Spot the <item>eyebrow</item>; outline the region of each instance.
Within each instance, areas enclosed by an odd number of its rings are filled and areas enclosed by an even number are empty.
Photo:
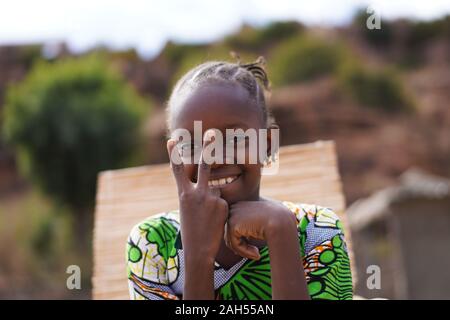
[[[248,128],[248,125],[247,125],[243,123],[237,122],[233,122],[235,123],[231,123],[224,126],[226,128],[224,129],[239,128]]]
[[[227,124],[222,128],[227,129],[240,129],[247,130],[249,128],[247,124],[239,122],[234,122],[232,123]],[[189,133],[192,135],[195,133],[189,129]]]

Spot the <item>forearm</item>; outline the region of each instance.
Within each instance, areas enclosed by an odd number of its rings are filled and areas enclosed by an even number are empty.
[[[270,232],[267,236],[267,240],[269,251],[271,269],[272,289],[272,300],[278,300],[288,299],[291,300],[309,300],[310,298],[308,293],[305,274],[301,258],[297,229],[295,224],[288,221],[279,225]]]
[[[185,274],[183,298],[185,300],[214,300],[214,281],[213,277],[214,269],[214,259],[205,259],[205,257],[199,257],[195,255],[191,255],[187,252],[185,252]]]

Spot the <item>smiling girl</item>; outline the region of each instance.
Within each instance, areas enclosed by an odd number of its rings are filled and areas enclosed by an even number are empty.
[[[252,63],[207,62],[196,67],[183,76],[175,86],[168,104],[168,126],[171,137],[166,144],[178,190],[179,206],[177,210],[154,215],[137,224],[131,231],[127,244],[127,260],[128,280],[131,299],[303,299],[352,299],[352,278],[342,224],[332,209],[317,205],[274,200],[260,196],[261,171],[267,159],[273,157],[271,129],[276,128],[266,106],[264,91],[269,86],[262,59]],[[248,141],[237,135],[233,141],[245,141],[246,155],[244,163],[237,161],[236,153],[227,161],[205,162],[205,151],[221,131],[225,137],[227,129],[258,130],[267,129],[267,148],[255,164],[249,161]],[[195,121],[201,121],[203,141],[179,141],[174,133],[180,129],[187,130],[193,136]],[[185,150],[191,155],[199,154],[199,162],[185,161]],[[224,157],[230,157],[229,152],[224,152]]]

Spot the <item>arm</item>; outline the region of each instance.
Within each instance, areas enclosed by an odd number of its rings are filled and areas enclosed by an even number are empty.
[[[208,258],[204,256],[199,256],[194,253],[185,252],[185,273],[184,294],[183,299],[188,300],[197,299],[214,300],[214,282],[213,278],[214,268],[214,259]]]
[[[272,288],[272,299],[306,300],[310,299],[307,288],[305,275],[301,258],[299,241],[295,218],[293,219],[280,215],[281,218],[274,221],[267,230],[266,234],[266,238],[269,250],[271,268]]]
[[[239,202],[231,206],[230,212],[230,216],[227,223],[226,234],[226,240],[227,246],[241,256],[257,260],[260,258],[258,248],[248,243],[245,239],[250,238],[265,240],[268,246],[271,266],[272,294],[272,299],[309,299],[304,270],[302,265],[298,233],[296,219],[292,212],[279,202],[275,201],[264,200],[262,201],[247,201]]]
[[[302,231],[306,240],[305,247],[307,250],[304,259],[305,272],[307,278],[309,291],[311,299],[330,300],[348,300],[353,298],[353,292],[352,277],[349,258],[345,241],[343,225],[336,214],[331,209],[317,206],[313,211],[314,218],[311,216],[308,223],[309,227]]]

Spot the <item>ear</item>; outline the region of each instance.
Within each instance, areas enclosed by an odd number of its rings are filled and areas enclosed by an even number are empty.
[[[272,139],[274,138],[272,135],[272,130],[274,129],[279,130],[279,126],[275,124],[271,124],[267,129],[267,148],[266,155],[267,153],[268,157],[271,157],[273,152],[277,152],[279,150],[272,150]]]
[[[168,142],[172,139],[167,139],[166,144],[166,148],[169,155],[170,157],[171,146],[172,148],[171,143]]]

